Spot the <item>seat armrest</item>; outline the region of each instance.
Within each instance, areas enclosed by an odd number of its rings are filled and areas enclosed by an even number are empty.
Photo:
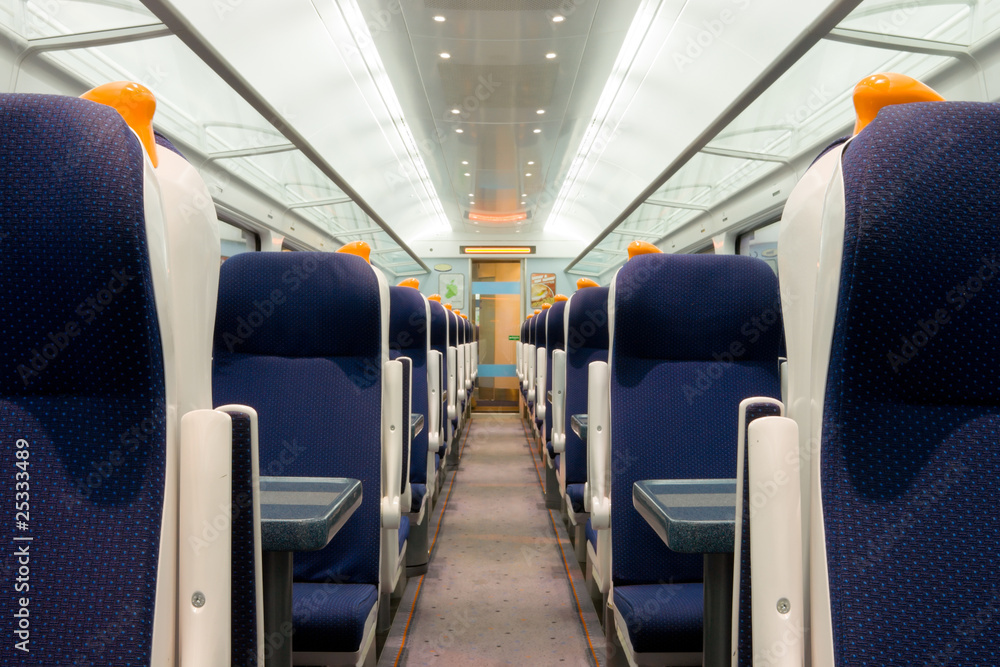
[[[609,366],[606,362],[597,361],[590,364],[588,371],[588,436],[587,441],[588,463],[588,494],[590,498],[589,510],[593,527],[598,530],[610,528],[610,450],[609,429],[610,395]]]
[[[401,403],[402,409],[402,450],[400,492],[400,504],[403,512],[408,512],[411,505],[412,493],[410,483],[410,471],[412,455],[413,434],[411,428],[412,400],[412,370],[413,366],[412,359],[408,357],[402,356],[397,359],[402,365],[403,372],[402,389],[402,399]]]
[[[427,475],[426,479],[427,494],[432,496],[435,486],[436,478],[433,454],[438,451],[442,443],[441,416],[441,386],[442,354],[436,350],[429,350],[427,359],[428,379],[428,397],[429,395],[427,422],[428,436]]]
[[[178,627],[180,655],[185,664],[208,665],[229,664],[231,651],[232,551],[232,418],[224,412],[208,409],[191,411],[182,417],[180,427],[179,549],[178,562]]]
[[[400,361],[388,361],[385,365],[384,375],[385,383],[385,393],[383,402],[382,429],[383,450],[382,455],[382,494],[381,505],[382,527],[388,529],[399,529],[401,514],[400,492],[402,467],[403,409],[403,369]]]
[[[457,351],[455,347],[449,346],[447,350],[447,408],[448,412],[447,417],[449,421],[457,419],[458,415],[457,410],[457,382],[456,378],[457,370]]]
[[[515,344],[516,373],[520,384],[523,386],[522,357],[522,351],[523,343],[518,340]]]
[[[566,419],[565,411],[566,399],[566,351],[556,349],[553,353],[552,374],[552,399],[551,403],[552,415],[552,439],[553,449],[556,454],[561,454],[565,453],[566,439],[565,425]],[[562,459],[559,468],[563,468]]]
[[[456,379],[457,400],[463,405],[466,401],[466,351],[463,344],[456,349],[456,368],[457,366]]]
[[[535,364],[536,360],[535,355],[535,346],[529,344],[527,347],[527,398],[528,402],[535,402]]]
[[[804,626],[804,595],[801,512],[801,491],[799,481],[798,425],[794,420],[781,416],[760,416],[747,424],[747,407],[752,404],[773,403],[783,412],[782,403],[770,398],[753,398],[742,401],[740,405],[736,541],[737,549],[742,542],[744,488],[752,489],[749,506],[752,640],[754,647],[787,646],[775,664],[784,667],[802,667],[805,659],[802,641],[789,645],[787,637],[801,637]],[[734,568],[733,638],[736,642],[738,635],[740,566]],[[745,460],[750,479],[743,480]]]
[[[535,421],[544,422],[545,420],[547,405],[547,368],[546,355],[547,351],[545,347],[538,347],[536,353],[535,406]]]

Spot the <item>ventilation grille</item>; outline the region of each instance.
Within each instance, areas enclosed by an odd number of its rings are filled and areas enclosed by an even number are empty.
[[[468,97],[472,97],[484,109],[544,108],[550,106],[559,71],[559,64],[552,62],[515,66],[467,64],[440,62],[438,68],[446,103],[462,107]]]
[[[483,11],[550,11],[557,12],[566,0],[426,0],[424,4],[427,9],[434,10]]]

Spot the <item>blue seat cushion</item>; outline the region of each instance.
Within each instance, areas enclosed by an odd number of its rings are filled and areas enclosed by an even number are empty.
[[[638,653],[684,652],[702,652],[703,586],[699,583],[618,586],[614,586],[614,603],[624,622],[633,650]]]
[[[421,505],[422,504],[427,491],[427,486],[424,484],[417,484],[411,483],[411,512],[419,512]]]
[[[293,606],[294,650],[305,652],[338,652],[351,653],[359,650],[364,636],[365,623],[378,598],[376,586],[365,584],[323,584],[302,582],[293,584]]]
[[[556,456],[552,442],[551,441],[546,444],[546,449],[550,458],[555,458]]]
[[[442,458],[442,454],[442,452],[435,453],[435,469],[436,471],[440,469],[441,462]]]
[[[597,542],[597,532],[592,525],[592,521],[588,519],[585,526],[586,539],[589,542],[596,552]]]
[[[577,513],[584,512],[584,494],[585,484],[570,484],[566,486],[566,494],[570,500],[574,512]]]
[[[558,470],[560,465],[560,455],[555,455],[554,457],[553,464],[553,468],[554,470]]]
[[[398,543],[399,551],[402,552],[404,546],[410,530],[410,522],[408,517],[404,516],[401,519],[400,525],[398,531]]]

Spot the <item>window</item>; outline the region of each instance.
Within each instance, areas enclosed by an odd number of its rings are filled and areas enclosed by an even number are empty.
[[[778,237],[780,221],[776,221],[740,235],[737,242],[737,254],[746,255],[764,260],[776,274],[778,273],[777,256]]]
[[[259,238],[256,233],[245,230],[220,220],[218,221],[221,241],[221,261],[224,261],[230,257],[237,254],[259,250]]]

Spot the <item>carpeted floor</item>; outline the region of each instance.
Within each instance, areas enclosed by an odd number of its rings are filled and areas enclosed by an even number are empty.
[[[476,414],[471,422],[459,470],[455,475],[426,576],[410,580],[379,665],[415,667],[426,665],[449,666],[596,666],[595,654],[603,657],[602,634],[558,513],[545,510],[536,461],[528,448],[520,419],[515,415]],[[570,558],[568,569],[563,558]]]

